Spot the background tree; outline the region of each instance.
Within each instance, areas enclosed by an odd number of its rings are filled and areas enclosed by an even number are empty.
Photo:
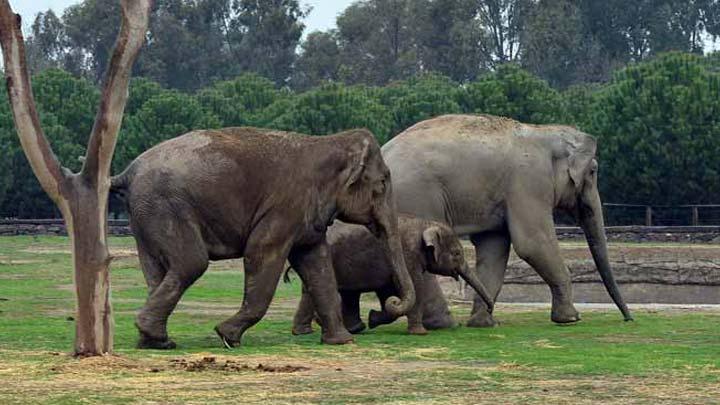
[[[137,71],[139,75],[152,79],[166,87],[185,90],[194,90],[204,86],[215,80],[226,78],[239,71],[238,61],[234,60],[229,50],[232,45],[232,34],[228,26],[233,18],[229,0],[201,0],[197,1],[177,0],[159,0],[152,15],[148,45],[138,61]]]
[[[478,20],[485,34],[480,38],[480,47],[486,59],[494,65],[517,61],[520,55],[521,47],[521,34],[528,9],[533,2],[529,0],[476,0]]]
[[[197,95],[199,102],[207,112],[211,113],[218,117],[221,126],[261,126],[263,120],[261,116],[264,110],[282,96],[281,91],[277,89],[272,81],[256,74],[247,73],[228,81],[217,82],[210,87],[202,90]]]
[[[120,6],[116,0],[83,0],[83,2],[68,7],[63,14],[64,35],[68,46],[82,57],[76,68],[81,69],[95,82],[100,82],[107,68],[109,60],[118,31],[120,14]]]
[[[426,74],[400,82],[392,83],[379,91],[379,100],[393,115],[393,124],[390,134],[394,136],[416,123],[420,121],[444,114],[457,113],[463,112],[459,103],[462,91],[457,83],[444,76],[432,74]]]
[[[380,104],[375,96],[375,91],[362,86],[347,87],[340,84],[328,84],[299,95],[290,100],[282,99],[267,108],[271,111],[281,114],[272,117],[266,114],[267,126],[274,128],[309,134],[320,135],[330,134],[354,128],[367,128],[372,131],[381,143],[385,142],[389,137],[393,124],[392,115],[385,107]],[[278,104],[282,108],[276,108]]]
[[[499,67],[496,71],[483,76],[476,81],[468,84],[465,91],[461,97],[461,105],[464,111],[470,113],[481,113],[509,117],[525,123],[535,123],[540,124],[565,122],[566,114],[562,97],[558,92],[550,87],[548,83],[532,75],[515,64],[507,64]]]
[[[717,158],[720,151],[720,73],[709,66],[708,61],[698,56],[674,53],[662,56],[652,62],[630,67],[617,73],[610,84],[599,91],[582,128],[598,136],[602,178],[601,189],[607,200],[646,204],[716,203],[720,187],[720,164]]]
[[[127,97],[128,84],[132,65],[145,39],[150,11],[150,0],[125,0],[121,2],[122,20],[117,42],[109,65],[98,112],[91,131],[82,168],[76,174],[59,163],[43,131],[32,94],[19,15],[14,14],[7,0],[0,0],[0,42],[3,52],[8,98],[18,135],[34,173],[45,191],[53,200],[63,215],[72,245],[77,299],[76,333],[74,350],[76,355],[96,355],[113,351],[113,323],[110,300],[109,267],[111,259],[107,244],[107,214],[111,161]]]
[[[417,55],[413,33],[415,24],[411,10],[411,0],[369,0],[351,4],[337,19],[339,41],[343,50],[345,65],[349,68],[341,72],[341,79],[350,84],[361,83],[373,85],[381,85],[393,80],[397,80],[414,75],[418,70]]]
[[[231,45],[233,56],[242,62],[241,66],[244,71],[255,72],[272,80],[279,85],[285,84],[289,80],[292,67],[296,57],[295,52],[305,27],[302,21],[308,14],[309,10],[301,8],[298,0],[233,0],[233,8],[238,17],[231,22],[231,27],[237,46]]]
[[[337,31],[331,30],[327,32],[317,31],[310,33],[300,46],[301,50],[296,63],[291,82],[293,88],[299,90],[306,90],[324,83],[335,82],[339,80],[342,66],[341,51],[337,38]]]
[[[433,72],[447,76],[456,81],[463,82],[472,80],[490,67],[493,60],[481,45],[488,36],[477,16],[478,8],[478,0],[417,0],[413,8],[414,34],[418,50],[418,57],[425,72]]]

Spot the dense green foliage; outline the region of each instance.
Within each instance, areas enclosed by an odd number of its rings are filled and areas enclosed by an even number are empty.
[[[705,57],[679,53],[671,53],[618,71],[606,85],[577,85],[560,92],[514,63],[503,65],[469,83],[461,84],[439,74],[422,74],[381,87],[348,86],[341,83],[327,84],[301,92],[276,87],[272,81],[255,74],[244,74],[228,81],[221,81],[194,93],[168,89],[146,78],[134,79],[131,84],[129,101],[113,166],[116,173],[146,149],[162,141],[194,129],[247,125],[322,135],[358,127],[370,128],[382,143],[417,122],[438,115],[454,113],[494,114],[536,124],[553,123],[575,125],[599,138],[602,194],[605,201],[648,204],[716,203],[720,185],[720,60],[716,54]],[[79,168],[98,99],[98,90],[89,80],[79,79],[64,71],[51,69],[35,75],[33,85],[45,130],[63,164],[74,170]],[[57,214],[32,175],[15,134],[7,100],[0,104],[0,215],[12,217],[45,217]]]
[[[611,82],[595,94],[595,98],[580,124],[582,128],[600,138],[601,192],[619,201],[641,203],[685,204],[690,203],[717,203],[720,192],[720,90],[720,73],[717,64],[713,65],[699,56],[680,54],[668,54],[648,63],[630,67],[617,73]]]

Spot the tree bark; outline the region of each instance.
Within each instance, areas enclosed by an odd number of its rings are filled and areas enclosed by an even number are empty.
[[[110,166],[127,98],[131,68],[144,41],[147,30],[151,0],[122,0],[122,23],[107,72],[100,105],[90,137],[83,167],[80,173],[74,174],[61,166],[42,130],[32,94],[26,62],[20,16],[13,13],[8,0],[0,0],[0,37],[5,65],[6,83],[16,128],[24,151],[41,186],[59,208],[64,218],[72,246],[76,295],[76,330],[74,354],[84,356],[111,353],[113,348],[113,321],[110,300],[110,282],[109,273],[111,258],[107,245],[107,213],[110,182]]]

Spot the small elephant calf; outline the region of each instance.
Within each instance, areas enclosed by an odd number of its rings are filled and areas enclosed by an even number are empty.
[[[381,242],[365,227],[337,221],[328,229],[327,238],[342,305],[343,324],[352,333],[359,333],[366,328],[360,317],[359,299],[362,293],[375,292],[382,307],[388,298],[398,293],[393,276],[391,261],[384,253]],[[442,223],[405,215],[398,215],[398,227],[406,264],[416,290],[416,303],[408,312],[408,333],[413,334],[427,334],[423,321],[424,296],[422,289],[424,272],[456,278],[461,277],[485,300],[489,308],[493,308],[493,301],[475,273],[470,270],[464,258],[461,242],[450,227]],[[303,288],[303,295],[294,319],[293,335],[313,333],[311,325],[315,313],[312,299],[306,288]],[[369,316],[370,328],[395,321],[397,317],[383,311],[371,310]]]

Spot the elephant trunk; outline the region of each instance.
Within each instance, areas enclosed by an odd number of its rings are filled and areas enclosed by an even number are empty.
[[[416,299],[414,285],[408,272],[404,258],[403,249],[398,228],[397,217],[391,192],[388,192],[386,202],[380,213],[376,216],[379,227],[379,236],[383,242],[386,250],[386,256],[390,259],[392,264],[395,284],[399,292],[400,298],[393,296],[388,298],[385,303],[385,310],[393,316],[398,317],[404,315],[414,306]]]
[[[625,321],[630,321],[634,319],[622,297],[619,289],[613,275],[609,260],[602,210],[602,206],[598,191],[595,187],[592,187],[585,192],[578,211],[580,224],[583,230],[596,266],[606,289],[614,302],[624,316]]]
[[[466,263],[463,269],[459,273],[460,277],[462,277],[477,293],[483,300],[486,304],[488,312],[492,313],[494,306],[494,300],[490,296],[487,291],[484,285],[475,272],[471,270]]]

